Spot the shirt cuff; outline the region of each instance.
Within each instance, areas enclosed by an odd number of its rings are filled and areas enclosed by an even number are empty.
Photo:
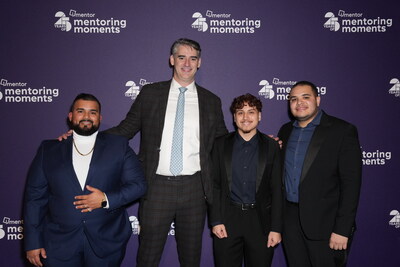
[[[109,207],[109,203],[106,193],[103,192],[105,199],[107,203],[108,204],[104,207],[102,208],[108,209]]]

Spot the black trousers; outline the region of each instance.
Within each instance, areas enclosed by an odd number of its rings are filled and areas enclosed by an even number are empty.
[[[299,208],[297,204],[286,201],[284,212],[284,228],[282,237],[284,249],[287,261],[289,267],[346,267],[347,258],[351,243],[351,238],[349,238],[348,245],[346,250],[334,250],[329,247],[329,237],[324,240],[310,240],[305,236],[301,227],[299,216]]]
[[[263,233],[256,209],[243,210],[240,208],[232,205],[228,207],[226,222],[224,222],[228,237],[221,239],[213,235],[214,255],[216,267],[242,267],[243,259],[246,267],[257,267],[261,266],[266,267],[271,266],[274,248],[267,248],[268,235]]]
[[[168,177],[157,175],[148,190],[147,197],[140,204],[139,215],[140,226],[139,247],[137,259],[137,267],[158,267],[171,224],[174,221],[175,229],[174,227],[180,266],[185,267],[200,267],[201,250],[206,211],[206,202],[204,196],[200,173],[199,172],[193,175],[187,176]]]

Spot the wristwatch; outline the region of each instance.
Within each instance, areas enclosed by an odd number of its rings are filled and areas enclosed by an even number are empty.
[[[101,207],[104,208],[107,206],[107,202],[106,197],[104,192],[103,191],[104,197],[101,203]]]

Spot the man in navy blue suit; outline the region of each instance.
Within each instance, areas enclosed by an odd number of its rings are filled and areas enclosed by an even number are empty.
[[[54,140],[43,141],[30,167],[25,191],[24,210],[25,247],[28,260],[36,266],[78,267],[103,266],[120,266],[125,253],[126,246],[131,234],[131,228],[125,206],[139,198],[145,193],[147,186],[141,166],[135,154],[128,144],[128,140],[121,136],[107,134],[98,132],[101,119],[101,105],[94,95],[86,94],[80,94],[75,98],[68,116],[69,121],[73,130],[73,135],[61,142]]]

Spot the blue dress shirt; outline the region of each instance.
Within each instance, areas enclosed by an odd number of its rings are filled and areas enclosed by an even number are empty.
[[[297,203],[299,202],[299,185],[302,172],[302,169],[307,150],[316,127],[320,124],[322,114],[322,110],[319,110],[316,117],[304,128],[300,127],[296,120],[293,124],[293,129],[289,138],[287,145],[285,156],[285,161],[284,165],[285,171],[284,178],[286,193],[286,200]]]

